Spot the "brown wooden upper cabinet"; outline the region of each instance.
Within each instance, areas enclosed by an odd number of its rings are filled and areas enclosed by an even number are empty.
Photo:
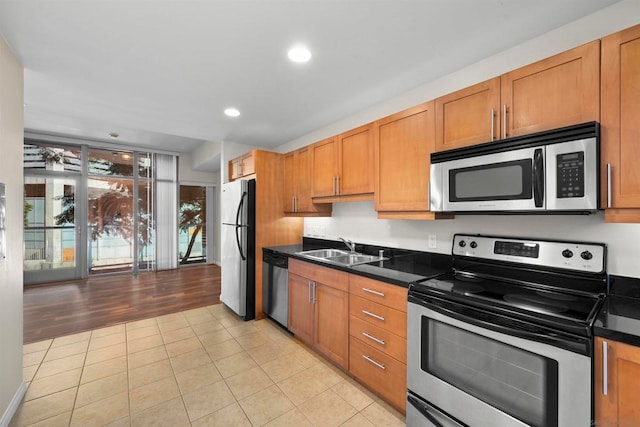
[[[428,187],[430,171],[430,155],[434,148],[435,135],[434,128],[435,123],[434,102],[430,101],[376,121],[374,129],[375,193],[375,207],[379,218],[416,219],[437,219],[445,216],[429,212],[428,197]]]
[[[491,141],[500,137],[500,76],[492,79],[446,95],[437,99],[435,103],[436,119],[436,151],[440,151]]]
[[[598,40],[520,68],[495,78],[444,96],[436,100],[436,150],[440,151],[500,139],[508,138],[580,123],[600,120],[600,41]]]
[[[332,204],[313,204],[311,197],[311,148],[307,146],[284,155],[284,211],[287,216],[330,216],[332,211]]]
[[[250,175],[255,174],[255,164],[253,154],[254,153],[250,152],[229,161],[229,180],[233,180],[241,178]]]
[[[601,94],[602,98],[601,125],[601,180],[602,186],[601,199],[603,208],[607,208],[604,219],[608,222],[640,222],[640,169],[637,162],[640,157],[640,25],[615,33],[602,39],[602,77]]]
[[[317,202],[372,200],[374,190],[373,179],[374,175],[373,160],[372,124],[368,124],[319,142],[312,145],[312,198]]]

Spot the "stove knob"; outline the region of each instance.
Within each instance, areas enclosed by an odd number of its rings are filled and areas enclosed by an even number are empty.
[[[593,258],[593,257],[592,253],[586,250],[582,252],[580,256],[581,256],[581,258],[585,260],[589,260]]]
[[[475,249],[478,246],[476,242],[474,241],[473,241],[470,243],[470,247]]]
[[[464,241],[459,241],[459,243],[458,243],[460,247],[464,247],[466,246],[466,242]]]
[[[573,252],[571,250],[567,249],[566,249],[562,251],[562,256],[566,258],[570,258],[573,257]]]

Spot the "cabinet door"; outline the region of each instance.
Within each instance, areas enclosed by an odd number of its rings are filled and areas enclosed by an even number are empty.
[[[607,207],[608,196],[607,191],[607,163],[611,167],[611,208],[640,208],[640,169],[637,164],[640,157],[640,25],[628,29],[611,35],[602,40],[602,165],[601,169],[603,188],[602,207]],[[634,222],[640,222],[640,211],[634,211],[635,218]]]
[[[296,189],[298,181],[297,176],[297,169],[295,152],[285,154],[283,157],[284,173],[284,213],[291,213],[295,212],[295,202],[294,198],[296,195]]]
[[[374,135],[375,163],[376,167],[375,178],[375,207],[378,212],[385,211],[417,211],[424,212],[428,211],[428,186],[430,170],[430,154],[434,148],[434,103],[432,101],[379,120],[376,124]]]
[[[232,180],[240,178],[242,175],[242,162],[240,158],[236,159],[234,159],[230,161],[229,162],[229,179]]]
[[[349,335],[348,325],[349,313],[349,297],[348,293],[316,282],[315,293],[316,302],[315,313],[315,338],[314,340],[317,351],[323,354],[335,363],[344,369],[348,369]]]
[[[327,212],[331,212],[331,204],[313,204],[311,197],[312,178],[311,171],[312,166],[311,159],[311,151],[309,147],[304,147],[296,152],[297,156],[296,165],[297,189],[298,188],[296,201],[297,207],[297,211],[301,213]]]
[[[435,151],[441,151],[491,141],[500,137],[500,78],[497,77],[436,99],[435,103],[436,125],[436,140]]]
[[[597,337],[595,343],[595,362],[594,397],[596,425],[624,425],[635,426],[640,425],[640,405],[638,405],[638,398],[640,391],[640,348]],[[606,371],[606,395],[605,390],[604,377]],[[603,356],[606,345],[606,358]]]
[[[288,325],[289,329],[297,338],[313,347],[314,329],[314,306],[312,302],[312,289],[307,279],[297,275],[289,273],[288,286],[289,284],[289,314]]]
[[[503,107],[506,106],[506,116],[502,110],[502,137],[511,137],[591,121],[599,121],[600,103],[599,89],[600,81],[600,41],[595,41],[510,72],[501,77],[501,94]]]
[[[350,373],[356,378],[374,390],[394,406],[403,412],[405,411],[406,394],[407,390],[406,382],[407,374],[407,368],[405,364],[374,348],[354,337],[350,337]]]
[[[371,125],[366,125],[342,134],[338,136],[339,162],[339,175],[337,187],[337,191],[338,195],[353,195],[373,193],[374,189],[373,181],[374,177],[373,166],[373,147]]]
[[[324,197],[336,195],[337,178],[338,172],[338,152],[335,138],[331,138],[312,145],[312,197]]]
[[[242,162],[241,171],[242,175],[245,176],[250,175],[255,173],[255,160],[252,154],[251,153],[247,155],[246,155],[242,158]]]

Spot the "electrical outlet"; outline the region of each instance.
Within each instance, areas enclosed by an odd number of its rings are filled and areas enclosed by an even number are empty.
[[[435,249],[437,246],[437,239],[436,235],[431,234],[429,235],[428,236],[428,248],[433,249]]]

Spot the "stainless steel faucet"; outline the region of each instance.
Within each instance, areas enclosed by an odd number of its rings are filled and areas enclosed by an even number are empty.
[[[350,252],[355,252],[355,243],[349,240],[339,237],[337,238],[344,243],[349,249]]]

